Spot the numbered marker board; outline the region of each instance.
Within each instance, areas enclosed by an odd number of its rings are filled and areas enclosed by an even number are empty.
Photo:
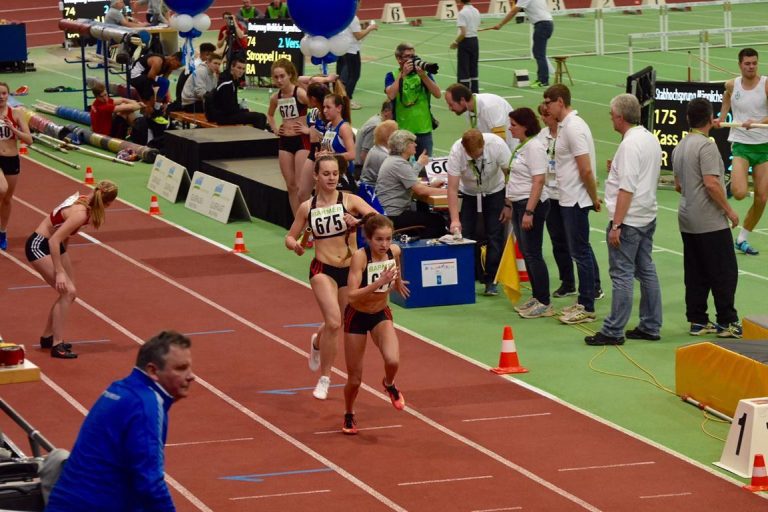
[[[653,121],[653,132],[659,141],[662,148],[662,170],[672,170],[672,152],[677,145],[688,132],[688,125],[686,119],[686,110],[688,102],[692,99],[699,97],[707,98],[713,105],[714,117],[719,116],[724,90],[724,83],[670,82],[656,81]],[[731,170],[731,162],[732,158],[730,145],[727,141],[729,129],[717,129],[710,132],[710,136],[714,138],[724,162],[726,171]],[[727,120],[732,121],[730,112]]]
[[[290,60],[296,68],[299,75],[304,75],[304,56],[301,51],[300,42],[304,35],[302,31],[290,21],[283,20],[255,19],[248,22],[248,42],[246,50],[246,76],[267,77],[271,76],[271,65],[277,60],[283,58]]]
[[[749,478],[752,472],[755,454],[761,454],[768,457],[768,398],[752,398],[740,400],[724,447],[720,461],[714,464],[743,478]]]
[[[443,21],[448,21],[455,20],[458,14],[458,10],[456,2],[451,0],[441,0],[438,5],[438,9],[436,15],[437,18]]]
[[[447,182],[448,180],[448,175],[447,171],[446,166],[448,160],[448,157],[438,158],[430,159],[425,168],[426,174],[430,183],[434,179],[441,179]]]
[[[104,17],[109,8],[110,4],[110,0],[63,0],[58,3],[62,18],[74,20],[83,18],[100,22],[104,22]],[[78,38],[79,34],[75,33],[65,32],[66,39],[73,39]]]
[[[407,19],[401,3],[385,3],[383,9],[382,22],[387,23],[406,23]]]

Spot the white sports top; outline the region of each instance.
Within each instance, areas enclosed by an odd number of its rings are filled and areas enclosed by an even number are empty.
[[[749,90],[745,90],[742,85],[742,76],[734,79],[734,86],[731,98],[731,108],[735,122],[743,122],[749,120],[758,121],[768,117],[768,98],[766,98],[766,76],[761,76],[757,86]],[[748,130],[743,128],[731,128],[728,141],[749,144],[755,144],[768,143],[768,128],[753,128]]]

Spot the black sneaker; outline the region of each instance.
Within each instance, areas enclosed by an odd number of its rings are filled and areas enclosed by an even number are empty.
[[[71,350],[72,345],[67,343],[60,343],[51,347],[51,355],[53,358],[72,359],[76,358],[79,356]]]
[[[344,420],[342,428],[342,433],[349,435],[354,435],[358,433],[358,431],[354,417],[354,413],[345,413]]]
[[[625,334],[627,339],[639,340],[658,341],[661,339],[660,335],[647,333],[637,327],[633,329],[626,331]]]
[[[563,283],[559,288],[552,293],[553,298],[562,298],[568,296],[576,295],[577,293],[575,287],[571,286],[567,286]]]
[[[626,342],[624,337],[613,337],[605,335],[601,332],[597,332],[594,336],[588,336],[584,338],[586,344],[592,346],[618,345],[622,345]]]
[[[605,294],[602,288],[597,288],[595,292],[595,300],[599,300],[604,298],[605,296]]]
[[[53,335],[46,337],[40,337],[40,347],[44,349],[50,349],[53,345]]]

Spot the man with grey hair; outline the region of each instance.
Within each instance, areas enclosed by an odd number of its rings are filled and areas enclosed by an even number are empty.
[[[614,129],[623,136],[612,162],[605,186],[605,203],[610,219],[606,233],[612,289],[611,313],[604,320],[601,330],[594,335],[584,338],[587,345],[622,345],[625,341],[624,329],[630,318],[633,300],[634,277],[640,282],[640,322],[637,327],[626,332],[626,338],[655,341],[659,340],[662,321],[661,291],[652,254],[657,212],[657,189],[661,163],[662,152],[658,139],[641,124],[641,108],[636,96],[621,93],[610,102],[610,113]]]
[[[111,0],[110,7],[105,15],[104,23],[122,26],[129,28],[133,28],[144,27],[148,25],[148,23],[137,21],[133,17],[124,15],[122,10],[125,8],[125,4],[124,0]]]
[[[399,127],[409,131],[416,135],[417,149],[417,155],[425,151],[429,157],[432,153],[433,145],[432,132],[436,125],[433,120],[430,106],[431,96],[441,98],[441,91],[432,74],[437,72],[436,65],[426,65],[423,61],[417,60],[414,46],[408,43],[402,43],[397,46],[395,54],[399,67],[395,71],[387,73],[385,80],[385,91],[388,97],[393,103],[393,119],[397,122]],[[430,68],[433,72],[429,72],[426,68]]]
[[[146,342],[139,350],[135,367],[129,376],[113,383],[98,399],[86,417],[72,451],[52,492],[46,510],[52,512],[75,512],[105,510],[175,511],[175,507],[164,478],[164,449],[168,427],[168,412],[173,402],[185,398],[195,377],[191,369],[191,342],[186,336],[174,331],[164,331]]]
[[[377,196],[387,215],[392,221],[396,230],[416,226],[423,226],[422,238],[438,238],[446,233],[445,222],[442,215],[427,210],[412,210],[412,193],[423,196],[442,195],[446,193],[445,189],[432,187],[422,182],[418,176],[418,170],[412,165],[411,160],[416,155],[416,135],[406,130],[397,130],[390,137],[388,143],[390,154],[383,162],[378,174],[375,189]],[[424,150],[416,162],[420,170],[428,164],[428,155]]]

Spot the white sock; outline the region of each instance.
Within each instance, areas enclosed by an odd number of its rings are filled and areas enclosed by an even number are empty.
[[[739,244],[745,241],[747,241],[748,237],[751,232],[745,228],[742,227],[740,232],[737,238],[737,243]]]

